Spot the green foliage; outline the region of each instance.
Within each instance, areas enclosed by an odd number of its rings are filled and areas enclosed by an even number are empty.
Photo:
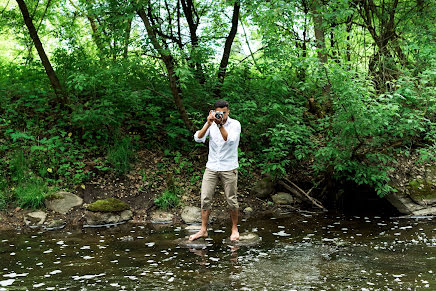
[[[34,209],[42,207],[46,196],[49,191],[49,189],[46,183],[39,179],[31,179],[31,180],[24,182],[20,184],[15,188],[14,193],[18,206],[25,208],[30,208]]]
[[[106,198],[108,199],[100,200],[96,201],[86,206],[86,209],[90,211],[97,212],[119,212],[130,209],[130,206],[126,203],[118,199],[114,198]]]
[[[115,170],[118,175],[123,175],[127,173],[130,169],[130,164],[133,158],[134,153],[132,147],[131,141],[129,137],[126,137],[116,141],[113,147],[109,149],[107,158],[110,164],[111,163]]]
[[[168,210],[168,209],[177,207],[180,203],[180,197],[181,190],[176,184],[174,177],[170,174],[167,180],[167,188],[164,192],[160,194],[160,196],[155,199],[154,202],[160,209]]]
[[[159,197],[154,200],[154,202],[160,209],[167,210],[171,208],[174,208],[178,206],[180,202],[180,197],[179,199],[178,194],[173,192],[169,190],[165,190]]]
[[[8,198],[7,187],[7,182],[5,178],[0,175],[0,210],[2,210],[6,208],[8,204],[9,196]]]
[[[421,154],[421,162],[434,162],[436,149],[435,47],[434,6],[400,0],[394,11],[390,2],[375,1],[371,8],[373,30],[368,29],[360,2],[337,0],[316,7],[321,17],[321,23],[314,23],[314,12],[305,1],[244,1],[239,19],[245,30],[238,29],[220,96],[230,102],[231,116],[241,121],[242,129],[239,157],[241,177],[248,177],[255,172],[268,173],[278,179],[297,167],[306,174],[331,176],[338,181],[348,180],[372,186],[382,196],[390,191],[388,170],[395,164],[397,155],[407,155],[416,150]],[[23,26],[22,17],[14,5],[1,5],[0,37],[0,172],[4,178],[0,182],[0,207],[16,199],[8,189],[16,188],[23,194],[30,188],[60,185],[70,187],[83,183],[94,175],[113,170],[120,176],[130,171],[134,148],[146,148],[164,152],[164,156],[149,180],[168,172],[183,176],[192,185],[198,184],[201,177],[197,159],[205,153],[205,147],[192,141],[192,132],[184,127],[168,78],[168,73],[141,24],[137,25],[136,7],[122,1],[101,1],[90,4],[79,0],[76,7],[65,6],[61,2],[51,3],[46,12],[43,5],[36,5],[32,16],[58,76],[68,95],[68,104],[60,107],[35,51],[28,45],[32,41]],[[231,26],[228,15],[234,1],[217,1],[212,5],[196,1],[195,10],[202,12],[196,33],[199,41],[194,44],[189,33],[177,33],[176,17],[187,18],[177,1],[155,2],[150,3],[150,12],[156,16],[155,29],[161,29],[158,40],[166,35],[165,51],[174,61],[174,70],[181,100],[197,130],[203,126],[207,114],[216,98],[214,90],[219,84],[217,76],[222,49]],[[324,47],[314,46],[313,29],[324,32]],[[170,185],[162,195],[162,202],[178,196],[177,188]],[[390,14],[395,18],[393,32],[384,35]],[[94,30],[90,30],[88,21],[80,20],[79,14],[94,17]],[[374,32],[386,42],[381,52],[374,38]],[[319,58],[324,52],[328,58],[326,63]],[[120,138],[120,133],[129,133],[129,137]],[[250,55],[244,50],[250,44]]]

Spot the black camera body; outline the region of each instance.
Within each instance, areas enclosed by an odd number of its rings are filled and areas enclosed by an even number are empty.
[[[218,119],[222,119],[224,114],[224,113],[220,111],[216,111],[215,114],[215,118]]]

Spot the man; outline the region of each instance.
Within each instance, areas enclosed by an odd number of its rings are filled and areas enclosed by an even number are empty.
[[[240,138],[241,126],[238,121],[229,117],[229,105],[227,101],[223,100],[219,100],[214,104],[215,111],[210,111],[205,124],[202,129],[195,133],[194,138],[196,142],[204,142],[209,135],[209,151],[208,160],[204,174],[201,189],[201,212],[202,224],[199,232],[189,237],[191,241],[199,238],[208,236],[207,230],[207,226],[211,210],[212,200],[218,180],[222,181],[227,202],[230,210],[230,214],[232,222],[232,231],[230,239],[235,240],[239,239],[239,233],[237,228],[239,207],[237,199],[237,189],[238,147]]]

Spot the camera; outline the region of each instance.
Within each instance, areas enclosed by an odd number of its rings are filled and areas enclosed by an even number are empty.
[[[216,111],[215,114],[215,118],[218,119],[222,119],[224,114],[224,113],[220,111]]]

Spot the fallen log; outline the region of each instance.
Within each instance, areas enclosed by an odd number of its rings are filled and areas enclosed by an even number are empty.
[[[290,180],[286,178],[283,178],[284,181],[279,181],[279,184],[286,188],[286,189],[300,198],[302,198],[307,201],[312,203],[312,204],[325,211],[327,211],[327,209],[323,206],[321,202],[316,199],[312,197],[307,193]],[[292,185],[292,187],[288,185],[288,184]]]

